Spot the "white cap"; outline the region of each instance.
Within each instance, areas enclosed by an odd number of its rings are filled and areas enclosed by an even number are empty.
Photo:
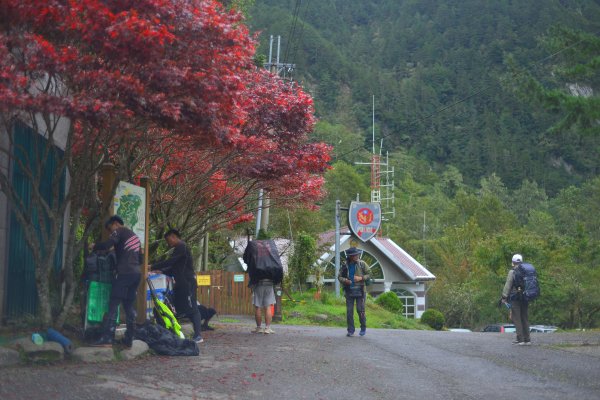
[[[515,263],[521,263],[523,261],[523,257],[519,254],[514,254],[512,258],[512,262]]]

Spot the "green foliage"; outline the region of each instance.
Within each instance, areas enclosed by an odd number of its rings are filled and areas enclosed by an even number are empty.
[[[261,228],[259,231],[256,239],[259,240],[267,240],[272,239],[272,236],[270,232]]]
[[[309,209],[300,207],[295,209],[275,207],[271,209],[270,218],[270,231],[274,237],[284,237],[288,238],[297,236],[301,231],[311,235],[317,235],[327,229],[328,223],[321,214]]]
[[[334,297],[331,293],[327,291],[323,291],[322,293],[321,291],[320,299],[321,303],[325,305],[332,305],[334,302]]]
[[[301,232],[297,237],[294,243],[294,251],[288,266],[288,273],[292,282],[299,288],[301,289],[306,282],[309,275],[313,269],[312,264],[316,258],[316,240],[311,236]]]
[[[293,301],[285,300],[283,307],[283,323],[295,325],[316,325],[327,326],[346,327],[346,313],[345,298],[342,296],[336,297],[333,292],[324,290],[321,294],[321,300],[315,300],[314,296],[315,290],[311,289],[302,293],[296,292],[292,293]],[[431,328],[414,319],[408,319],[397,313],[392,313],[376,304],[369,295],[367,297],[366,306],[367,324],[369,329],[385,328],[392,329],[413,329],[426,330]],[[317,315],[324,315],[328,317],[325,321],[314,317]]]
[[[304,210],[281,216],[277,229],[288,237],[289,228],[317,234],[332,226],[336,198],[345,206],[359,194],[361,200],[369,199],[369,168],[352,164],[357,161],[368,161],[371,150],[371,95],[376,95],[376,142],[385,135],[384,147],[390,150],[390,165],[395,168],[396,218],[383,224],[384,232],[436,275],[436,282],[428,287],[428,305],[442,312],[448,325],[474,328],[509,319],[506,311],[496,307],[514,253],[519,252],[537,268],[543,294],[530,307],[531,322],[585,328],[600,326],[600,298],[596,288],[600,275],[600,179],[597,175],[600,149],[598,90],[600,83],[597,35],[589,35],[600,30],[600,4],[590,0],[571,2],[549,0],[542,9],[537,2],[486,2],[467,0],[449,6],[445,2],[335,0],[310,4],[304,16],[304,37],[295,59],[298,77],[312,89],[319,118],[313,137],[334,145],[334,162],[326,177],[327,196],[317,217]],[[253,27],[265,31],[287,31],[292,21],[286,1],[262,0],[251,9]],[[570,90],[578,90],[592,87],[594,96],[573,96]],[[565,28],[550,28],[559,23]]]
[[[225,270],[228,259],[234,254],[228,239],[226,232],[213,232],[209,235],[208,258],[208,263],[207,270]]]
[[[332,169],[325,174],[326,184],[327,196],[324,202],[323,210],[329,221],[333,221],[335,213],[335,201],[340,200],[343,207],[347,207],[351,201],[355,201],[358,194],[362,201],[367,201],[370,197],[370,190],[367,184],[369,178],[361,176],[350,164],[341,161],[335,163]]]
[[[249,9],[255,4],[255,0],[222,0],[221,3],[228,9],[237,11],[242,13],[243,14],[247,15]]]
[[[564,89],[566,84],[588,85],[597,93],[600,82],[597,32],[600,27],[600,5],[592,0],[565,1],[547,0],[541,9],[537,1],[505,2],[486,2],[466,0],[450,5],[444,2],[334,0],[301,5],[300,20],[293,19],[294,2],[275,0],[263,0],[250,9],[252,29],[264,32],[291,32],[293,24],[302,23],[302,37],[282,37],[284,45],[293,49],[292,62],[296,63],[295,78],[310,87],[325,136],[330,144],[342,141],[334,152],[337,157],[347,152],[349,134],[359,134],[364,138],[350,141],[371,151],[372,95],[376,98],[376,143],[384,135],[386,148],[393,152],[403,148],[433,164],[457,167],[465,184],[474,185],[483,177],[496,173],[510,190],[518,187],[525,178],[540,183],[549,195],[596,173],[599,139],[573,140],[573,136],[544,134],[548,127],[562,123],[598,133],[599,106],[597,94],[588,98],[570,96]],[[516,74],[506,74],[509,54],[519,65]],[[446,194],[452,197],[456,181],[447,181]],[[356,152],[341,158],[348,162],[358,161],[360,155]],[[268,48],[268,34],[260,38],[262,53]],[[528,84],[528,75],[518,71],[529,71],[539,86]],[[531,109],[532,96],[545,106]],[[514,88],[530,96],[514,96]],[[547,30],[555,24],[564,27]]]
[[[375,304],[377,304],[387,310],[393,313],[401,313],[403,309],[403,304],[401,299],[393,292],[385,292],[377,297],[375,300]]]
[[[445,324],[445,320],[444,316],[440,311],[433,309],[428,309],[422,314],[421,318],[421,322],[427,325],[436,330],[441,330]]]
[[[353,131],[349,127],[342,124],[333,124],[325,121],[321,121],[316,124],[314,134],[315,140],[324,142],[333,146],[333,151],[332,155],[334,160],[339,161],[344,161],[350,163],[354,161],[357,157],[356,149],[362,147],[363,141],[364,141],[362,132]],[[365,157],[369,157],[368,156],[365,151]]]

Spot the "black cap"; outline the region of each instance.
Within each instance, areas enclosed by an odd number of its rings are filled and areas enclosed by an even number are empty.
[[[181,238],[180,232],[176,229],[174,228],[170,228],[164,235],[165,240],[168,236],[169,236],[173,234],[179,238]]]
[[[120,216],[116,215],[113,215],[105,222],[104,227],[107,228],[113,223],[116,222],[120,224],[120,225],[124,225],[124,221],[123,220]]]
[[[363,252],[355,247],[350,247],[349,249],[345,251],[346,256],[351,256],[358,255],[362,253]]]

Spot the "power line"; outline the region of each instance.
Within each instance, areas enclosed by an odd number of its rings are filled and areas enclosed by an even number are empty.
[[[293,12],[293,17],[292,22],[290,26],[290,30],[288,34],[288,43],[286,47],[286,51],[285,51],[283,60],[286,61],[288,60],[289,53],[291,46],[291,44],[294,40],[295,33],[297,24],[299,11],[301,3],[301,0],[296,0],[296,1]]]
[[[302,42],[306,18],[308,11],[310,0],[306,0],[305,5],[304,13],[301,19],[301,24],[300,33],[297,40],[295,42],[292,58],[292,60],[296,60],[297,55],[299,46]]]

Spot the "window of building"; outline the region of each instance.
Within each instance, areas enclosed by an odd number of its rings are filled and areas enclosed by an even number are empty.
[[[408,318],[415,318],[416,304],[416,299],[414,295],[410,292],[404,289],[391,289],[402,301],[404,305],[404,316]]]

